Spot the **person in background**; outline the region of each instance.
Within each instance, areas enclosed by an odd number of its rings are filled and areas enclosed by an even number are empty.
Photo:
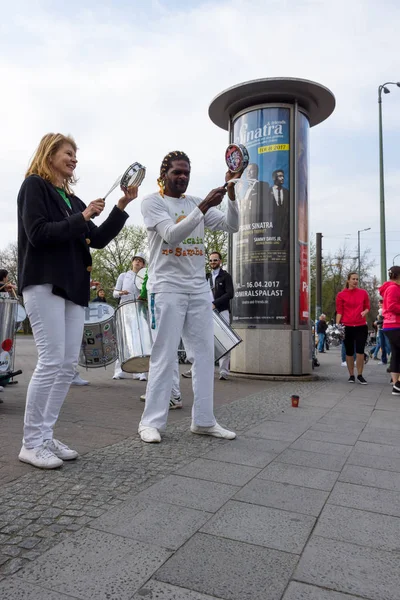
[[[326,316],[325,314],[321,314],[317,322],[316,327],[316,332],[318,336],[318,352],[320,353],[324,353],[325,351],[326,333],[328,326],[326,320]]]
[[[357,379],[360,384],[365,385],[368,383],[363,376],[363,371],[365,360],[364,350],[368,335],[368,329],[366,318],[370,308],[370,302],[368,294],[366,291],[358,287],[359,278],[357,272],[352,272],[348,275],[345,289],[338,293],[336,300],[336,325],[341,324],[345,326],[345,335],[344,342],[346,350],[346,360],[349,373],[348,383],[355,383],[354,366],[354,345],[356,349],[356,355]]]
[[[8,278],[8,271],[5,269],[0,269],[0,298],[15,298],[15,293],[17,289],[17,286],[11,283]]]
[[[384,319],[382,331],[387,337],[390,343],[391,350],[390,369],[393,387],[392,394],[400,397],[400,302],[400,266],[392,266],[389,270],[389,281],[386,282],[378,289],[383,299],[382,315]]]
[[[75,459],[79,453],[53,437],[53,431],[76,369],[84,329],[84,308],[89,303],[92,262],[89,248],[102,249],[120,232],[128,218],[125,208],[137,196],[138,190],[135,186],[123,189],[123,194],[104,222],[97,227],[92,219],[104,211],[105,201],[99,198],[86,205],[71,191],[75,181],[74,173],[77,163],[77,146],[72,137],[50,132],[42,138],[29,166],[18,195],[18,284],[31,325],[38,354],[38,361],[27,390],[22,447],[18,457],[21,461],[46,470],[63,466],[63,461]]]
[[[102,288],[98,288],[96,297],[92,300],[90,301],[92,302],[96,302],[107,303],[106,295],[105,294],[105,290]]]

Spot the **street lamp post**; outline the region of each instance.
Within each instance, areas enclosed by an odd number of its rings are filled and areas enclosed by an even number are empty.
[[[362,230],[358,230],[358,273],[359,281],[360,283],[361,275],[361,261],[360,242],[360,233],[366,231],[370,230],[371,229],[370,227]],[[386,267],[385,265],[385,269],[386,271]]]
[[[386,281],[386,239],[385,216],[384,178],[383,149],[383,139],[382,116],[382,91],[386,94],[391,93],[387,86],[390,85],[396,85],[400,88],[400,82],[387,82],[379,86],[378,91],[379,124],[379,162],[380,184],[380,244],[381,266],[381,282]]]
[[[393,259],[392,266],[396,265],[395,264],[395,260],[399,255],[400,257],[400,254],[396,254],[398,255],[395,255]]]

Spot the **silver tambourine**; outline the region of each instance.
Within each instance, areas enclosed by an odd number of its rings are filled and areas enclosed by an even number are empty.
[[[140,186],[144,179],[146,171],[146,167],[137,162],[130,165],[122,175],[117,178],[113,185],[104,197],[105,200],[109,194],[118,186],[120,185],[121,188],[127,188],[131,186]]]
[[[245,146],[241,144],[230,144],[227,148],[225,154],[225,161],[230,172],[234,173],[238,173],[243,171],[248,165],[249,161],[249,155],[247,150]]]

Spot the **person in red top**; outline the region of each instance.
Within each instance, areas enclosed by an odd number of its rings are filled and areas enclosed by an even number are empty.
[[[346,352],[346,360],[349,373],[349,383],[355,383],[354,368],[354,345],[356,349],[356,365],[358,374],[357,379],[360,384],[366,385],[368,383],[362,375],[364,364],[364,351],[368,333],[368,327],[366,321],[366,317],[370,308],[370,302],[368,294],[365,290],[358,288],[359,277],[357,273],[352,272],[347,276],[346,288],[337,294],[336,301],[336,325],[341,324],[345,326],[345,336],[344,341]]]
[[[378,290],[383,298],[383,318],[384,318],[382,330],[385,336],[389,339],[391,347],[391,353],[390,368],[393,386],[392,395],[400,395],[400,302],[400,266],[392,266],[389,270],[389,281],[384,283]]]

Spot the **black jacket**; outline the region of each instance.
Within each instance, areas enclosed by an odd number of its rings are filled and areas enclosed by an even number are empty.
[[[89,247],[98,249],[103,248],[119,233],[128,217],[127,213],[114,207],[107,219],[98,227],[91,221],[85,221],[82,211],[87,207],[77,196],[69,195],[72,211],[68,208],[64,200],[53,185],[37,175],[31,175],[23,182],[18,197],[18,278],[19,294],[29,285],[53,284],[53,292],[79,305],[87,306],[90,296],[90,275],[92,262]]]
[[[215,280],[214,298],[213,302],[218,311],[230,310],[230,301],[234,296],[234,291],[232,278],[230,274],[226,271],[221,268],[220,269],[219,273]],[[210,272],[207,276],[211,286],[212,282],[212,276]]]

